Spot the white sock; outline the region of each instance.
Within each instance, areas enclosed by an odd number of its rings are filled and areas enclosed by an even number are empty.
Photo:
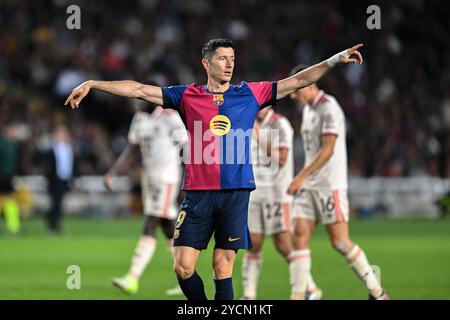
[[[139,279],[145,269],[150,262],[154,254],[156,247],[156,239],[150,236],[141,236],[135,249],[134,254],[132,258],[132,264],[129,273],[130,275]]]
[[[313,290],[317,288],[317,286],[312,276],[312,274],[310,271],[308,274],[307,286],[307,290]],[[289,253],[288,259],[290,261],[292,252],[290,255]],[[291,279],[293,279],[293,277],[291,274]],[[312,263],[312,260],[311,261]]]
[[[375,274],[363,250],[357,245],[355,245],[346,256],[346,258],[350,266],[358,276],[365,284],[367,288],[372,296],[377,297],[381,295],[383,290],[382,289],[380,283]]]
[[[256,296],[258,281],[262,265],[262,253],[254,253],[248,252],[243,256],[242,275],[243,286],[244,292],[244,296],[251,298],[256,299]]]
[[[291,283],[292,289],[292,293],[299,293],[306,294],[309,278],[312,282],[312,278],[310,274],[311,268],[311,258],[309,249],[305,249],[301,250],[293,250],[289,257],[290,262],[289,266]]]
[[[317,288],[317,286],[313,279],[311,272],[308,275],[308,279],[307,286],[308,290],[313,290]]]

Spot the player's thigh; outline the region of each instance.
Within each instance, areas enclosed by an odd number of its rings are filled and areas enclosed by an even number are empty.
[[[320,219],[324,225],[328,225],[343,222],[349,222],[349,204],[347,191],[345,190],[321,189],[314,192],[314,196],[317,206],[319,210]]]
[[[180,210],[176,223],[174,233],[174,246],[186,246],[201,250],[206,249],[210,239],[214,231],[215,226],[213,205],[215,200],[214,192],[206,191],[188,191],[182,204]]]
[[[336,222],[338,223],[330,224],[326,225],[325,227],[330,238],[331,239],[345,239],[349,238],[349,224],[346,222]]]
[[[317,221],[317,208],[313,192],[312,190],[307,190],[303,189],[294,197],[293,204],[292,213],[293,227],[295,230],[296,226],[295,221],[299,219]]]

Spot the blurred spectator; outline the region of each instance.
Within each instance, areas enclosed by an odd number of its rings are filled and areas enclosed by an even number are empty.
[[[66,127],[59,125],[54,131],[51,141],[50,148],[47,152],[44,157],[45,160],[46,174],[48,181],[48,191],[51,197],[52,201],[51,207],[46,218],[48,230],[53,233],[61,233],[61,222],[63,215],[63,202],[64,196],[69,189],[69,183],[74,174],[75,160],[73,149],[71,143],[70,135]]]
[[[402,176],[425,175],[450,177],[450,37],[449,28],[450,4],[442,1],[379,1],[382,17],[380,30],[366,29],[366,8],[373,3],[365,0],[350,4],[344,0],[314,2],[279,0],[274,7],[269,0],[245,0],[238,3],[185,0],[95,1],[77,0],[82,12],[81,30],[67,30],[65,9],[71,2],[64,0],[29,1],[21,0],[6,0],[0,2],[0,121],[24,121],[32,130],[31,154],[38,148],[42,137],[49,133],[56,117],[64,117],[73,136],[74,151],[81,161],[80,174],[103,174],[119,152],[113,145],[118,136],[124,137],[132,116],[125,100],[99,93],[90,96],[79,111],[73,112],[62,107],[66,92],[86,79],[112,80],[128,78],[147,83],[156,79],[164,85],[191,82],[203,83],[205,79],[200,63],[200,46],[210,37],[229,37],[236,41],[237,71],[232,82],[282,79],[296,64],[318,62],[339,50],[358,42],[366,44],[362,51],[365,57],[364,65],[340,69],[324,77],[320,86],[341,101],[348,120],[349,173],[358,176]],[[298,138],[300,124],[300,114],[289,100],[285,98],[276,108],[292,121]],[[35,162],[24,173],[39,173],[40,169]],[[296,163],[300,165],[302,153],[297,153]]]

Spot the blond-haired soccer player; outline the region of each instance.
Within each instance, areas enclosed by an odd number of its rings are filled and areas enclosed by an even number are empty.
[[[304,105],[301,131],[305,155],[305,166],[297,175],[289,186],[288,193],[295,195],[293,215],[295,227],[294,238],[295,254],[301,258],[296,261],[294,266],[296,287],[292,299],[306,299],[311,269],[311,260],[309,244],[318,222],[322,222],[325,226],[333,246],[347,261],[368,289],[370,299],[385,300],[389,299],[372,269],[363,250],[350,239],[348,222],[349,218],[349,205],[347,193],[347,160],[345,116],[336,99],[318,88],[315,83],[307,87],[297,90],[289,96],[296,102]],[[304,66],[297,66],[291,73],[296,73],[302,70]]]

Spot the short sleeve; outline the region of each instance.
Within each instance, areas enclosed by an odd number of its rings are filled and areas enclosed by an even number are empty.
[[[186,90],[187,86],[181,85],[179,86],[162,87],[163,101],[163,108],[170,108],[178,111],[183,97],[184,91]]]
[[[339,128],[340,116],[338,108],[331,103],[327,103],[322,105],[322,109],[321,113],[322,113],[321,135],[334,135],[338,136]]]
[[[128,142],[131,144],[138,144],[138,133],[140,120],[142,116],[138,111],[134,116],[131,123],[128,134]]]
[[[263,81],[259,82],[252,82],[248,83],[248,85],[258,103],[260,108],[263,108],[272,105],[272,106],[276,105],[277,99],[276,101],[277,89],[277,82]]]
[[[188,137],[186,129],[180,117],[177,113],[174,113],[170,115],[171,136],[174,143],[174,144],[179,145],[184,144],[188,142]]]

